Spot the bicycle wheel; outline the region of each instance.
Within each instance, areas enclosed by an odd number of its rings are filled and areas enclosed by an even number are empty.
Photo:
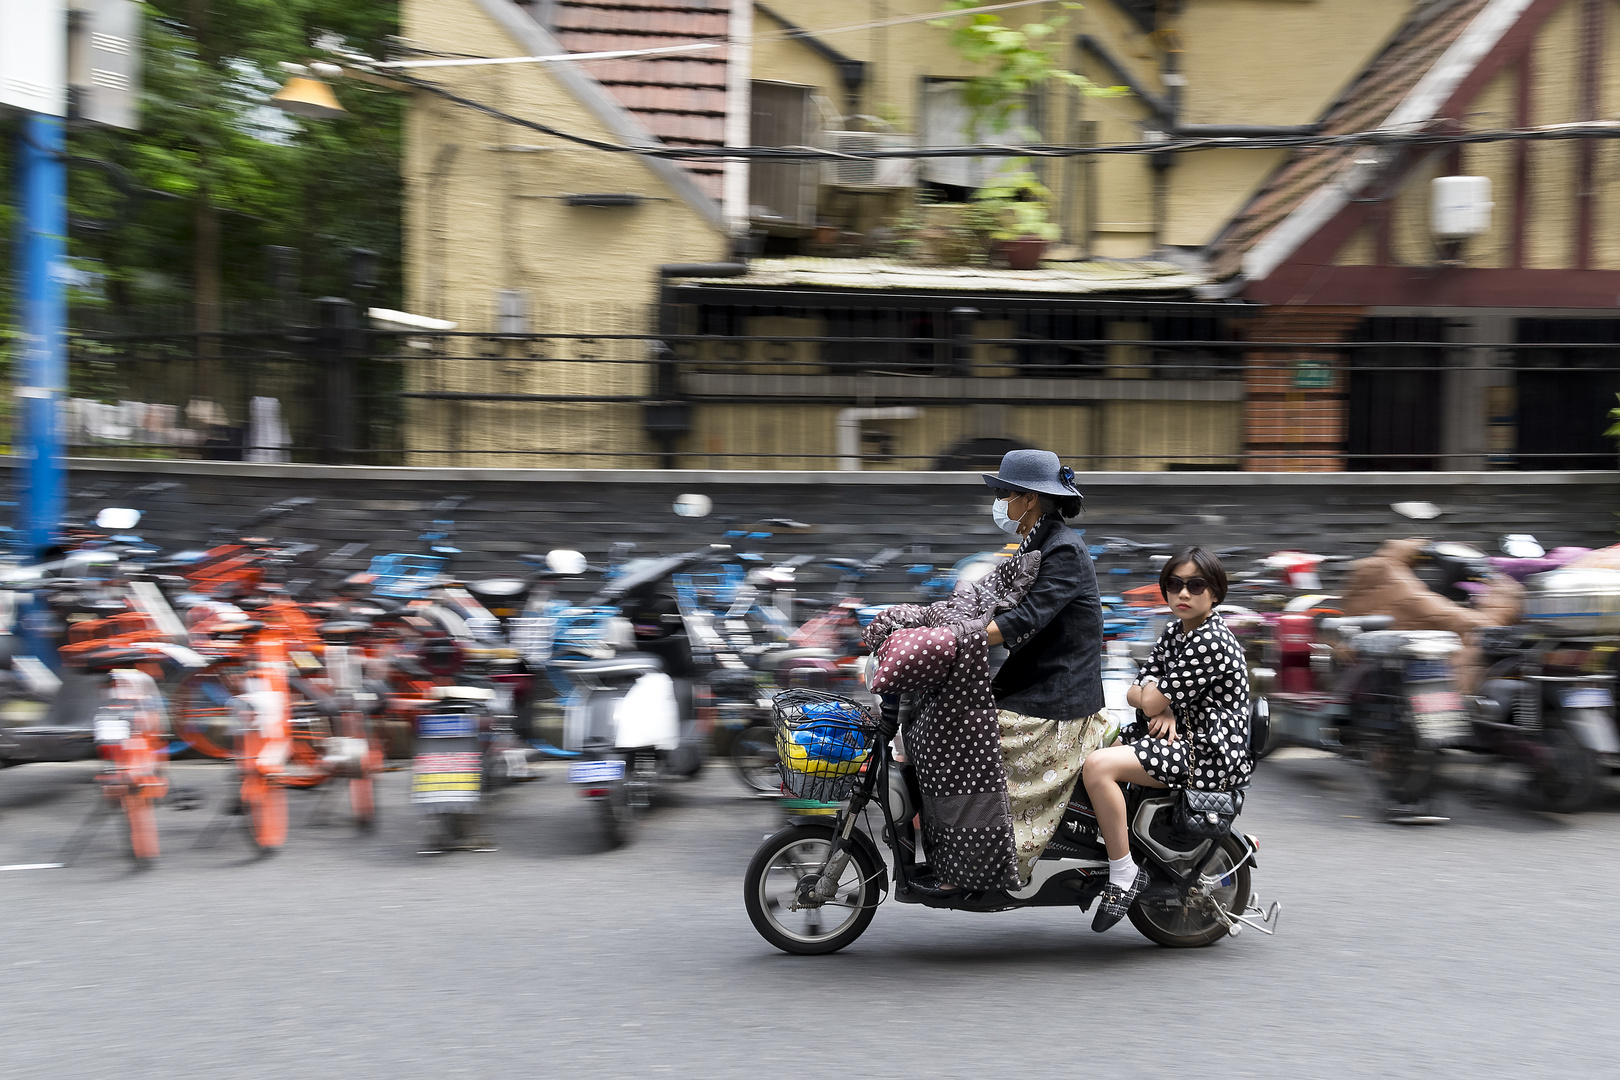
[[[147,796],[142,789],[138,787],[121,799],[128,827],[131,854],[137,865],[143,867],[152,864],[159,856],[159,844],[152,799]]]
[[[276,851],[284,844],[287,833],[287,810],[285,789],[271,778],[253,772],[244,778],[241,792],[250,838],[261,853],[266,854]]]
[[[171,717],[175,735],[200,753],[213,758],[227,759],[232,756],[237,716],[231,700],[241,691],[241,679],[246,670],[241,664],[232,663],[211,666],[190,674],[176,686],[170,696]]]
[[[375,825],[375,796],[373,779],[368,775],[351,778],[349,788],[351,810],[359,826],[363,829],[369,829]]]

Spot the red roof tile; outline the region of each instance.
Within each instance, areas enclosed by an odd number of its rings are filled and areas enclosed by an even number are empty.
[[[1421,4],[1384,49],[1325,114],[1322,121],[1324,133],[1336,135],[1379,128],[1484,7],[1489,0],[1430,0]],[[1224,278],[1240,272],[1244,255],[1361,152],[1360,147],[1309,148],[1295,153],[1232,221],[1213,246],[1211,267],[1216,277]]]
[[[680,146],[724,146],[727,71],[724,47],[710,51],[587,62],[583,68],[662,142]],[[600,52],[726,40],[730,0],[554,0],[550,5],[530,7],[537,16],[549,9],[550,30],[569,52]],[[680,163],[705,193],[718,200],[721,196],[722,168],[719,162]]]

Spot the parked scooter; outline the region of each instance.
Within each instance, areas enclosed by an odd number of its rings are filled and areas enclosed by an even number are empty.
[[[565,676],[573,687],[564,702],[564,749],[582,756],[568,765],[568,775],[584,797],[599,804],[607,837],[615,846],[628,840],[635,819],[649,807],[661,775],[691,776],[703,766],[706,737],[696,710],[694,680],[698,672],[671,578],[713,557],[714,549],[701,549],[683,554],[645,561],[612,580],[583,606],[566,608],[556,615],[550,647],[549,667]]]
[[[846,803],[834,817],[796,822],[773,834],[758,848],[744,876],[744,902],[752,924],[765,940],[784,952],[803,955],[833,953],[856,941],[871,923],[886,893],[894,901],[952,910],[1001,911],[1029,907],[1090,907],[1108,882],[1108,862],[1094,815],[1083,801],[1070,803],[1055,838],[1024,888],[939,899],[916,892],[912,884],[926,872],[912,822],[920,802],[908,769],[894,762],[890,744],[900,726],[901,703],[875,714],[850,698],[795,689],[775,698],[779,743],[788,749],[781,768],[784,784],[797,796]],[[1234,828],[1243,792],[1233,792],[1230,813],[1192,813],[1182,791],[1126,787],[1133,856],[1147,869],[1151,882],[1128,911],[1133,925],[1153,942],[1170,947],[1203,947],[1250,926],[1267,935],[1275,931],[1281,905],[1262,908],[1250,885],[1259,844]],[[875,840],[860,825],[875,808],[894,866],[887,866]]]

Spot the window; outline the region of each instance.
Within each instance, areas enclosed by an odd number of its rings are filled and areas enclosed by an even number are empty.
[[[1616,447],[1613,439],[1602,434],[1609,425],[1608,413],[1620,392],[1620,321],[1600,319],[1522,319],[1517,321],[1515,364],[1517,371],[1517,452],[1521,469],[1615,469]]]
[[[969,134],[969,112],[962,99],[963,83],[959,80],[928,79],[923,83],[922,144],[929,147],[955,146],[997,142],[1018,143],[1023,141],[1022,127],[1030,123],[1022,107],[1014,112],[1002,130],[995,131],[977,127]],[[922,179],[934,184],[963,189],[968,194],[980,187],[1006,165],[1007,160],[998,158],[924,158],[918,166]]]
[[[1446,350],[1442,347],[1426,347],[1415,343],[1445,341],[1446,331],[1444,320],[1428,318],[1377,318],[1365,320],[1353,340],[1360,342],[1387,342],[1391,344],[1357,348],[1349,353],[1347,467],[1349,471],[1430,471],[1440,468],[1442,404]]]
[[[775,162],[756,159],[751,164],[749,174],[750,217],[758,224],[809,227],[815,223],[816,176],[814,163]],[[758,146],[808,146],[814,142],[814,111],[808,86],[757,80],[751,84],[751,141]]]

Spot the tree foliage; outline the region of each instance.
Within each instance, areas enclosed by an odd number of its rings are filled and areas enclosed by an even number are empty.
[[[317,58],[321,40],[340,37],[357,50],[380,55],[398,27],[398,0],[147,0],[140,131],[75,126],[69,134],[70,171],[70,253],[81,268],[102,275],[100,289],[75,294],[79,309],[102,305],[118,324],[138,325],[155,306],[188,304],[211,289],[221,305],[257,303],[273,293],[265,248],[273,244],[299,250],[302,294],[346,293],[345,249],[362,246],[378,252],[379,300],[397,300],[400,280],[400,138],[403,101],[394,93],[352,83],[333,87],[348,115],[326,122],[290,118],[267,104],[287,75],[278,65]],[[12,156],[16,140],[6,138],[0,155]]]
[[[950,30],[949,44],[964,58],[982,70],[965,81],[962,97],[970,117],[968,137],[973,139],[975,131],[1004,132],[1016,112],[1026,104],[1031,94],[1054,80],[1087,92],[1100,92],[1089,80],[1061,65],[1054,53],[1061,39],[1058,32],[1068,21],[1062,13],[1042,21],[1024,23],[1016,27],[1004,23],[999,14],[974,10],[981,0],[951,0],[946,6],[962,13],[930,23]],[[1079,3],[1062,3],[1063,9],[1079,9]],[[1025,138],[1036,139],[1040,134],[1026,130]]]

